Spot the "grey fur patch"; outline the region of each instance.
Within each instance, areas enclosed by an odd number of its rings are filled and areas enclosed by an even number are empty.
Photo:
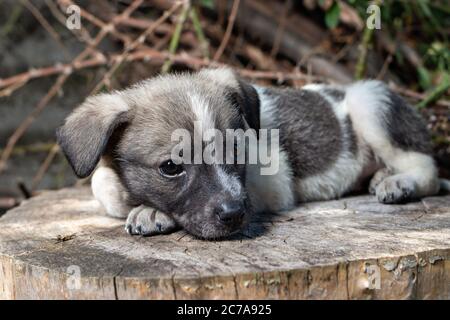
[[[348,139],[347,143],[348,147],[348,149],[352,154],[356,156],[358,152],[358,143],[356,134],[353,128],[352,120],[351,120],[349,116],[347,116],[344,122],[344,129],[346,133],[346,138]]]
[[[385,116],[385,125],[391,141],[393,145],[404,150],[413,151],[424,153],[431,153],[432,149],[432,145],[429,133],[426,127],[425,121],[420,116],[404,99],[391,91],[387,88],[390,105],[388,113]]]
[[[274,112],[274,127],[280,128],[280,142],[281,146],[287,153],[293,171],[293,175],[298,178],[304,178],[324,171],[334,163],[341,151],[343,146],[341,127],[329,102],[319,93],[309,90],[282,89],[268,88],[264,92],[273,98],[277,103],[277,107]]]
[[[327,87],[322,90],[321,91],[328,96],[332,98],[337,102],[343,101],[345,97],[345,92],[342,90],[341,90],[334,88],[329,88]]]

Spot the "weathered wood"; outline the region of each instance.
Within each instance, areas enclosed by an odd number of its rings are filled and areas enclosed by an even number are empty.
[[[431,298],[450,299],[450,196],[428,198],[416,203],[404,205],[381,205],[371,196],[354,197],[336,201],[304,204],[295,210],[274,216],[256,217],[245,232],[228,241],[210,242],[195,239],[181,231],[175,234],[145,238],[128,236],[123,229],[123,221],[104,216],[89,190],[85,188],[45,192],[5,214],[0,220],[0,298],[75,298],[140,299],[241,298],[310,299]],[[80,287],[76,286],[78,278],[69,274],[77,268],[81,271]],[[375,289],[376,279],[380,279],[380,289]]]

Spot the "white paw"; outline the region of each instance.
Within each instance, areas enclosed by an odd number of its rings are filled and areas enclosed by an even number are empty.
[[[128,216],[126,223],[125,228],[128,233],[132,235],[141,235],[146,236],[169,233],[173,231],[177,228],[176,224],[171,217],[164,213],[152,208],[142,205],[133,209],[132,209]]]
[[[375,173],[371,180],[370,179],[369,190],[368,188],[369,193],[375,195],[376,193],[376,189],[381,182],[386,178],[393,175],[393,173],[390,169],[386,168],[382,168]]]
[[[416,193],[416,187],[414,179],[408,178],[407,176],[399,175],[389,177],[385,178],[376,188],[376,195],[379,202],[387,204],[399,203],[403,203],[407,202],[411,200],[415,197]]]

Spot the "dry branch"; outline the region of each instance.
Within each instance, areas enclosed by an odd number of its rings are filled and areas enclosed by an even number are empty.
[[[103,77],[97,84],[91,93],[91,95],[96,93],[102,89],[105,84],[109,83],[112,76],[122,64],[127,59],[131,52],[144,42],[148,35],[152,33],[156,28],[159,25],[169,18],[181,5],[183,3],[179,2],[174,4],[172,8],[167,11],[135,40],[127,45],[121,54],[118,55],[114,63]],[[34,190],[40,182],[51,164],[59,149],[59,147],[55,144],[50,151],[43,163],[40,167],[32,182],[32,190]],[[121,16],[117,17],[114,21],[120,21],[121,17],[126,17],[141,4],[142,0],[138,0],[134,2],[123,12]],[[12,149],[17,141],[29,125],[28,121],[26,125],[24,124],[20,126],[24,128],[23,130],[16,134],[15,139],[11,147]],[[110,29],[107,25],[102,28]],[[29,117],[30,121],[34,120],[34,118]],[[9,157],[10,153],[5,155]],[[4,149],[7,151],[8,146]],[[3,161],[6,163],[7,158]],[[0,170],[1,172],[1,165]]]
[[[178,17],[178,20],[175,27],[170,43],[169,48],[169,52],[171,55],[175,54],[179,44],[180,38],[182,32],[183,26],[189,13],[190,9],[190,4],[189,2],[185,2],[182,10]],[[168,72],[172,64],[171,60],[169,59],[163,64],[161,72],[162,71],[164,73]]]
[[[233,3],[227,26],[223,40],[220,45],[215,54],[213,59],[214,61],[218,61],[222,55],[224,50],[227,45],[231,35],[231,33],[233,29],[237,14],[240,2],[240,0],[233,0]]]
[[[28,0],[20,0],[21,3],[27,8],[43,27],[51,36],[55,41],[61,48],[66,56],[68,56],[69,55],[67,49],[63,43],[62,42],[59,34],[58,34],[47,20],[33,4]]]
[[[60,149],[58,145],[54,144],[50,150],[50,151],[45,159],[39,168],[32,180],[31,188],[31,192],[35,191],[51,164],[53,160],[59,151]]]
[[[236,24],[253,38],[257,39],[267,45],[272,46],[276,39],[277,27],[276,19],[266,3],[259,2],[252,0],[248,0],[242,5],[236,20]],[[286,25],[286,30],[280,40],[279,52],[296,62],[300,61],[303,57],[308,55],[313,51],[313,47],[300,38],[297,33],[291,31],[291,27],[288,21]],[[323,58],[316,56],[311,56],[307,61],[311,66],[314,74],[326,77],[337,82],[344,83],[351,83],[352,77],[348,71],[342,66],[331,62]],[[248,19],[249,15],[253,18]]]
[[[109,32],[114,29],[114,22],[103,27],[98,33],[93,43],[83,50],[72,62],[68,68],[64,69],[63,73],[59,75],[56,81],[47,93],[39,102],[35,108],[21,123],[8,140],[7,144],[0,157],[0,173],[6,168],[6,164],[16,143],[23,135],[36,118],[45,108],[53,97],[57,94],[68,77],[72,74],[74,65],[86,58]],[[143,0],[135,0],[122,14],[121,16],[129,16],[133,11],[139,7]]]

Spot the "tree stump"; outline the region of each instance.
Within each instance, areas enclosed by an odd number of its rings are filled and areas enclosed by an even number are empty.
[[[189,299],[193,298],[286,299],[450,299],[450,196],[430,197],[418,202],[404,205],[381,205],[371,196],[360,196],[325,202],[307,203],[290,212],[254,217],[248,228],[229,240],[212,242],[196,239],[182,231],[169,235],[150,237],[129,236],[124,230],[124,221],[107,217],[86,187],[47,192],[25,202],[0,218],[0,298],[7,299]]]

